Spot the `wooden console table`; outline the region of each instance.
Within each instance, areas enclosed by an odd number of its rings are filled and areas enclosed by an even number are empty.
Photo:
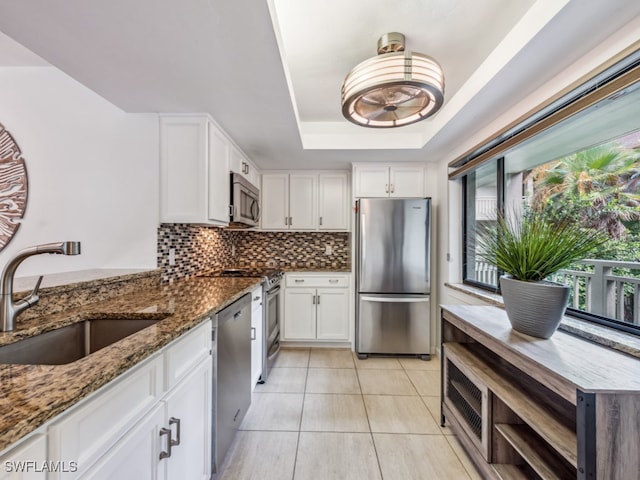
[[[534,338],[512,330],[504,310],[490,306],[451,305],[442,307],[442,422],[448,423],[485,478],[509,480],[520,479],[640,480],[640,360],[558,331],[548,340]]]

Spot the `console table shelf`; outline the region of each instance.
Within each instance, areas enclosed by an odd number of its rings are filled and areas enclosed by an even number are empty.
[[[442,402],[443,420],[449,423],[474,461],[487,478],[578,479],[640,479],[640,460],[635,453],[640,442],[640,360],[560,332],[547,340],[531,337],[512,330],[504,311],[495,307],[454,305],[442,307]]]

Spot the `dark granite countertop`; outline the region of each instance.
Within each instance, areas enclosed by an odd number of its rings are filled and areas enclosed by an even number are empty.
[[[251,278],[193,278],[166,285],[143,289],[106,301],[93,303],[88,306],[18,322],[18,328],[13,332],[0,333],[0,345],[13,342],[19,339],[96,316],[118,316],[163,317],[161,321],[73,363],[58,366],[42,365],[0,365],[0,451],[64,411],[180,336],[230,304],[260,284],[261,279]]]

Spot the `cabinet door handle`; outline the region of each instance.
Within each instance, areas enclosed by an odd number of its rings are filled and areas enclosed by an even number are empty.
[[[261,297],[259,296],[255,296],[253,299],[253,301],[257,301],[260,300]]]
[[[385,193],[389,193],[389,184],[385,184]]]
[[[176,426],[176,438],[175,440],[171,439],[170,444],[172,446],[176,446],[180,445],[181,439],[181,421],[180,419],[175,417],[171,417],[169,421],[170,426],[175,424]]]
[[[171,437],[172,433],[171,429],[165,428],[167,427],[162,427],[159,432],[160,437],[164,436],[162,435],[167,435],[167,450],[165,451],[161,451],[159,456],[160,460],[171,457],[172,442]]]
[[[289,226],[292,226],[292,218],[291,216],[287,218],[289,218]]]
[[[391,184],[391,188],[390,192],[393,193],[394,193],[395,189],[394,188],[394,184]]]
[[[312,297],[312,304],[314,304],[315,306],[316,300],[315,302],[316,297],[314,294]]]
[[[323,222],[323,218],[321,215],[319,218],[319,225],[322,226]]]
[[[317,295],[316,298],[316,304],[318,304],[319,306],[320,302],[320,295]]]
[[[237,312],[233,315],[234,320],[235,319],[237,319],[241,317],[242,315],[242,311],[239,311]]]
[[[255,327],[251,327],[251,339],[252,341],[256,340],[256,329]]]

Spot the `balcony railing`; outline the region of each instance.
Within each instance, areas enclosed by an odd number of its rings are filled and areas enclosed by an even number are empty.
[[[583,267],[563,270],[552,276],[551,280],[571,286],[569,306],[575,309],[634,324],[640,326],[640,262],[628,262],[587,259],[577,263]],[[483,262],[476,262],[476,280],[492,285],[497,285],[497,271],[494,267]]]

